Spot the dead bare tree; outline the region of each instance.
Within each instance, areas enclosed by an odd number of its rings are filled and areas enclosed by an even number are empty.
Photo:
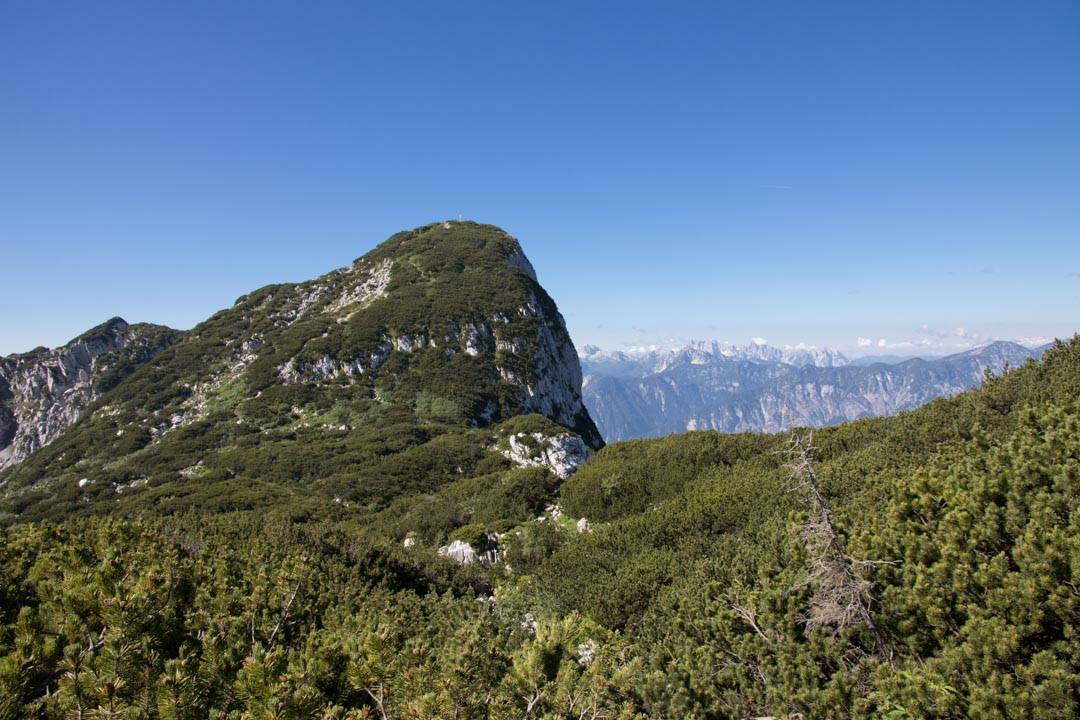
[[[870,612],[873,584],[861,576],[860,570],[870,563],[853,558],[848,554],[843,540],[835,527],[830,509],[813,466],[814,452],[812,433],[793,432],[788,450],[788,465],[794,485],[807,512],[807,518],[801,529],[800,536],[808,556],[807,578],[799,585],[813,588],[809,611],[802,619],[808,633],[820,627],[832,627],[834,636],[849,627],[864,627],[873,638],[875,655],[892,663],[892,654]]]

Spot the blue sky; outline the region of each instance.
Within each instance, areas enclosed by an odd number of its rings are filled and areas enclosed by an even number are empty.
[[[864,351],[950,348],[992,337],[1047,337],[1080,331],[1080,4],[1073,2],[908,2],[570,3],[16,2],[0,6],[0,250],[5,306],[0,328],[0,354],[59,343],[112,315],[188,328],[257,286],[313,276],[350,262],[396,230],[456,216],[499,224],[518,237],[566,317],[575,342],[618,347],[696,337],[826,345]]]

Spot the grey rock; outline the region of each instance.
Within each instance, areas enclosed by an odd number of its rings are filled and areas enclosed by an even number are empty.
[[[565,479],[575,472],[591,455],[590,449],[579,435],[568,433],[549,436],[539,432],[530,434],[520,433],[506,437],[506,447],[501,450],[502,454],[519,467],[544,467],[560,478]]]
[[[496,564],[500,558],[497,542],[498,536],[488,534],[489,549],[483,552],[479,552],[470,544],[459,539],[438,548],[437,553],[461,564],[466,565],[474,563],[480,563],[486,565]]]
[[[580,667],[586,667],[591,664],[599,648],[599,644],[594,640],[590,640],[580,644],[575,648],[575,656]]]
[[[537,275],[531,263],[522,251],[516,251],[507,256],[507,262],[513,267],[517,268],[533,280],[537,281]]]
[[[122,319],[114,318],[56,349],[39,348],[30,352],[0,358],[0,469],[17,464],[39,449],[49,444],[66,428],[78,420],[89,405],[120,380],[179,339],[182,333],[160,326],[144,324],[130,325]]]
[[[442,546],[438,548],[438,554],[449,558],[461,564],[466,565],[471,564],[478,561],[479,555],[473,547],[468,543],[461,540],[456,540],[446,545]]]

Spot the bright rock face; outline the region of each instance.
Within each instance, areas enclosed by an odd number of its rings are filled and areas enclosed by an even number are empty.
[[[588,458],[592,452],[580,436],[569,434],[563,434],[548,436],[538,432],[529,434],[521,433],[509,436],[506,441],[508,446],[501,452],[512,462],[521,467],[545,467],[558,477],[565,479],[575,472]]]
[[[54,350],[42,348],[26,353],[0,358],[0,469],[19,463],[32,453],[50,443],[66,428],[79,419],[85,409],[120,379],[179,339],[180,333],[164,327],[151,325],[130,325],[120,318],[115,318]]]
[[[454,561],[464,565],[475,563],[490,565],[499,561],[500,553],[498,549],[496,536],[489,536],[489,540],[493,541],[492,548],[480,553],[470,544],[462,540],[455,540],[437,549],[437,553]]]
[[[537,305],[531,303],[519,312],[536,313],[543,321],[538,330],[539,340],[532,362],[535,382],[524,384],[525,398],[524,409],[529,412],[535,412],[568,427],[578,428],[582,423],[582,416],[587,416],[581,396],[582,376],[579,362],[573,347],[565,341],[567,336],[561,316],[547,317]]]
[[[479,555],[473,547],[468,543],[461,540],[456,540],[438,549],[438,554],[449,558],[461,564],[470,564],[478,561]]]

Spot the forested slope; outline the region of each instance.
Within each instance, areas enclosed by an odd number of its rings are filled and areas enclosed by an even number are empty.
[[[737,717],[800,714],[804,717],[1073,717],[1078,713],[1080,576],[1080,343],[1074,340],[976,390],[896,417],[856,422],[814,433],[813,469],[836,543],[820,544],[821,511],[791,468],[790,436],[699,433],[608,446],[560,488],[546,471],[525,468],[481,481],[464,477],[427,494],[403,496],[362,522],[324,519],[296,524],[287,503],[267,511],[123,519],[110,517],[17,525],[4,531],[2,544],[0,706],[3,716],[225,717]],[[499,562],[461,566],[434,553],[434,545],[454,535],[500,548]],[[837,597],[869,613],[837,612]]]

